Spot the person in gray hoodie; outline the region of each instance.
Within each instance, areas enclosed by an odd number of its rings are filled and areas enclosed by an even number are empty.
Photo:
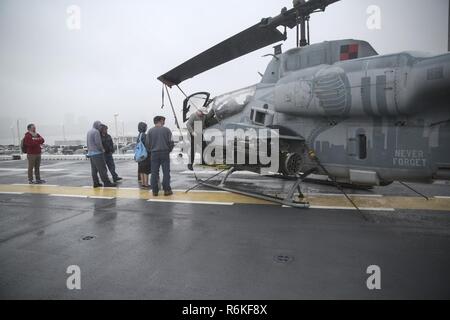
[[[88,131],[87,136],[87,145],[88,151],[87,156],[90,160],[91,166],[91,170],[94,188],[103,187],[101,186],[110,187],[116,187],[117,185],[109,180],[107,173],[107,169],[104,156],[104,149],[100,133],[100,129],[103,124],[99,121],[95,121],[92,129]],[[100,177],[103,183],[103,186],[99,180],[98,174],[100,174]]]

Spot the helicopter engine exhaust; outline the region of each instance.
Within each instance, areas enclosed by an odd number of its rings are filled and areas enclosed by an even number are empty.
[[[286,153],[282,152],[284,153],[280,153],[280,173],[287,176],[292,176],[296,175],[300,173],[304,164],[302,155],[301,155],[297,153]]]

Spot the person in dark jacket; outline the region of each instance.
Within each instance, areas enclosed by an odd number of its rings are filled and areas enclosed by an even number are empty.
[[[45,140],[36,132],[36,128],[34,124],[29,124],[27,127],[27,132],[24,137],[23,142],[24,148],[26,149],[28,164],[28,179],[30,184],[42,184],[46,182],[41,179],[40,173],[41,155],[41,146],[44,144]],[[37,180],[33,181],[33,168],[36,179]]]
[[[147,150],[148,154],[147,158],[142,161],[138,162],[138,173],[140,177],[141,184],[141,188],[148,190],[150,189],[149,180],[149,175],[151,172],[151,161],[150,152],[151,151]],[[137,138],[137,143],[142,142],[145,146],[146,138],[147,124],[141,121],[138,125],[138,130],[139,134]]]
[[[104,149],[104,156],[107,167],[109,170],[112,176],[114,182],[117,182],[122,180],[122,178],[118,176],[118,175],[115,170],[115,164],[113,156],[114,150],[114,145],[112,137],[108,134],[108,128],[106,125],[102,124],[100,127],[100,131],[102,142]]]
[[[109,179],[107,172],[107,169],[104,156],[104,148],[102,142],[100,131],[101,123],[100,121],[95,121],[91,130],[87,134],[87,144],[88,152],[87,156],[90,160],[91,166],[91,170],[94,188],[105,187],[117,187],[116,183],[112,183]],[[98,175],[100,175],[103,184],[100,183]]]

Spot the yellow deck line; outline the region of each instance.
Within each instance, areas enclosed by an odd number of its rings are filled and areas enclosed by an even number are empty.
[[[93,197],[108,197],[134,199],[141,199],[145,200],[154,199],[159,199],[183,201],[202,202],[214,202],[250,204],[273,204],[269,202],[244,196],[223,192],[198,192],[186,193],[181,191],[175,192],[173,196],[165,197],[161,191],[159,197],[154,197],[151,191],[139,189],[135,190],[115,188],[92,188],[78,187],[58,186],[58,187],[42,185],[31,185],[27,186],[21,185],[8,185],[0,184],[0,191],[17,192],[41,194],[46,194],[75,195]]]
[[[106,188],[107,189],[100,188],[96,189],[83,187],[57,186],[37,185],[14,185],[0,184],[0,192],[26,193],[55,195],[74,195],[92,197],[118,198],[151,200],[152,199],[170,200],[173,202],[198,202],[248,204],[274,204],[267,201],[221,191],[207,191],[203,192],[199,190],[187,194],[181,191],[174,192],[174,196],[164,197],[160,191],[160,197],[153,197],[151,191],[136,189]],[[432,198],[429,200],[419,197],[390,196],[376,197],[356,196],[350,196],[356,204],[362,208],[384,208],[418,210],[445,211],[450,212],[450,198]],[[307,200],[312,206],[321,207],[336,207],[353,208],[345,197],[337,195],[324,195],[307,196]]]

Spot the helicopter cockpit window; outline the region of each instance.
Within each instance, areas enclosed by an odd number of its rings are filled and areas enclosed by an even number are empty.
[[[215,98],[212,104],[212,108],[218,121],[225,119],[241,112],[245,107],[249,103],[255,94],[256,86],[246,88],[219,96]]]
[[[209,98],[210,96],[211,95],[207,92],[200,92],[193,94],[185,99],[183,103],[183,122],[186,122],[191,114],[196,111],[203,107],[207,107],[210,102]]]

